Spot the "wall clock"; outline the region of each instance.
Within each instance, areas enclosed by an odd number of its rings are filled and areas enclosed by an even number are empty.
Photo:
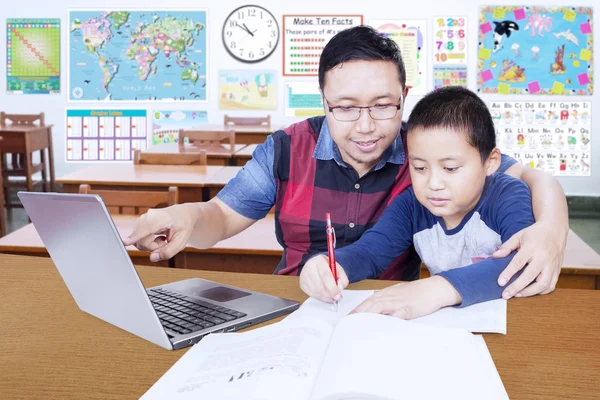
[[[253,63],[261,61],[265,59],[271,55],[275,49],[279,41],[280,33],[278,24],[272,13],[260,6],[252,5],[246,5],[236,9],[227,17],[223,26],[222,36],[224,45],[231,56],[240,61],[248,63]]]

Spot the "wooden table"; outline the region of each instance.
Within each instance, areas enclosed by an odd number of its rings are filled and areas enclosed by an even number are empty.
[[[201,150],[207,151],[207,157],[208,165],[222,165],[220,166],[234,165],[233,160],[234,154],[247,146],[243,144],[235,144],[233,153],[229,145],[218,145],[204,146],[200,147],[188,144],[186,144],[182,147],[177,144],[169,143],[167,144],[158,144],[141,151],[141,153],[166,154],[196,153]]]
[[[271,134],[279,129],[275,129],[261,125],[236,125],[214,124],[203,124],[190,128],[207,131],[218,131],[235,130],[236,144],[257,144],[264,143],[268,135]]]
[[[210,199],[216,196],[219,191],[232,179],[238,174],[242,167],[234,166],[228,166],[230,167],[225,167],[217,171],[208,178],[204,184],[205,190],[204,194],[205,198]]]
[[[208,179],[224,168],[231,168],[238,169],[238,167],[208,166],[182,166],[160,165],[135,165],[131,162],[117,163],[98,164],[70,173],[60,178],[56,181],[64,185],[64,193],[78,193],[80,184],[90,184],[93,189],[110,189],[133,190],[165,190],[170,186],[175,186],[179,188],[179,199],[180,203],[203,201],[207,199],[203,197],[203,188]],[[217,188],[217,182],[211,181],[211,188]]]
[[[200,269],[205,270],[239,272],[272,274],[276,268],[282,256],[282,248],[276,240],[273,215],[269,214],[266,218],[258,221],[246,230],[237,235],[219,242],[213,247],[209,249],[199,249],[188,246],[174,257],[173,266],[177,268]],[[45,257],[50,257],[34,226],[31,223],[5,236],[0,238],[0,253]],[[137,216],[133,215],[113,215],[112,218],[119,233],[122,238],[127,237],[134,229]],[[149,252],[140,251],[132,245],[126,248],[134,264],[168,267],[168,261],[154,263],[149,260]],[[91,253],[89,257],[97,257]]]
[[[0,392],[3,398],[47,399],[51,398],[98,399],[138,399],[188,350],[168,351],[79,310],[50,259],[7,255],[0,255],[0,305],[0,333],[3,339],[0,343]],[[485,334],[485,340],[511,400],[597,399],[600,365],[600,291],[558,289],[551,294],[522,299],[512,299],[508,302],[507,335]],[[145,286],[149,287],[192,277],[199,277],[301,301],[307,298],[299,289],[297,277],[167,269],[139,266],[137,270]],[[389,281],[364,281],[353,285],[351,289],[376,289],[385,287]]]
[[[8,124],[6,125],[0,125],[0,135],[3,139],[3,144],[1,153],[2,157],[2,162],[4,162],[6,153],[13,153],[11,154],[21,153],[25,154],[25,160],[31,162],[31,153],[38,151],[46,152],[45,163],[43,174],[45,191],[54,191],[55,177],[53,153],[52,132],[52,125],[22,125]],[[46,166],[48,169],[50,180],[46,180]]]
[[[235,165],[240,166],[244,166],[252,157],[253,152],[255,151],[258,145],[256,144],[252,144],[247,146],[246,146],[235,153],[233,158],[235,162]]]

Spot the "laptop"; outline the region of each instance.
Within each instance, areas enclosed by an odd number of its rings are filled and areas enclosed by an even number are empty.
[[[211,333],[236,331],[294,311],[301,305],[294,301],[203,279],[194,278],[149,288],[144,288],[111,217],[101,198],[97,195],[19,192],[18,196],[70,292],[80,309],[94,316],[166,349],[180,349],[198,342],[203,337]]]

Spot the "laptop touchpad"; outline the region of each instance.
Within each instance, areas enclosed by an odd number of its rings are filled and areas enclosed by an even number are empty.
[[[251,295],[250,293],[221,286],[217,286],[210,289],[200,291],[194,293],[194,295],[216,301],[221,302],[225,302],[238,299],[244,297]]]

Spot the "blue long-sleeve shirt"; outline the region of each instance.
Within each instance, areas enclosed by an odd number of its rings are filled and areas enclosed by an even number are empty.
[[[462,297],[461,307],[501,297],[503,288],[497,284],[497,279],[515,254],[502,258],[492,258],[492,253],[515,233],[534,223],[530,191],[523,182],[504,174],[497,173],[487,178],[481,198],[475,207],[466,215],[458,226],[447,230],[441,217],[435,216],[416,200],[412,187],[397,197],[388,207],[378,222],[355,243],[335,251],[337,262],[343,267],[351,282],[377,277],[394,259],[412,244],[432,275],[441,275],[453,285]]]

